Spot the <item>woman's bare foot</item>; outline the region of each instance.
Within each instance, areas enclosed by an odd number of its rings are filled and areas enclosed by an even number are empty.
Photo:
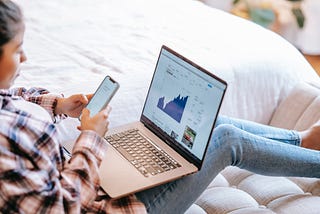
[[[307,148],[316,150],[320,150],[320,121],[318,121],[318,122],[308,129],[304,131],[300,132],[302,139],[301,146]]]

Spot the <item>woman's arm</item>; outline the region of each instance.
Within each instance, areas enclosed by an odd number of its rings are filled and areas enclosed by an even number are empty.
[[[59,98],[63,98],[63,94],[53,94],[51,93],[47,90],[43,88],[39,88],[35,87],[28,89],[22,87],[20,88],[15,88],[10,90],[13,90],[13,94],[22,98],[27,101],[37,104],[42,107],[48,112],[51,117],[53,122],[57,122],[61,120],[66,118],[68,116],[65,114],[56,114],[55,110],[57,105],[58,101]]]

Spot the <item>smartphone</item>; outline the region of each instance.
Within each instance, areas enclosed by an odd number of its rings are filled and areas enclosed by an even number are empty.
[[[109,76],[106,76],[97,89],[94,94],[90,101],[87,105],[86,108],[90,109],[90,117],[92,117],[93,116],[106,107],[119,88],[120,86],[118,82],[117,82]]]

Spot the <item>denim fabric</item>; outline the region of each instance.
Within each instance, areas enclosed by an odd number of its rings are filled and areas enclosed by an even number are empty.
[[[185,212],[207,187],[217,174],[226,167],[232,165],[260,174],[274,176],[286,176],[315,177],[320,178],[320,152],[300,147],[300,134],[296,131],[276,128],[248,121],[229,118],[221,115],[217,120],[204,162],[201,170],[195,174],[187,176],[177,180],[136,194],[139,199],[146,205],[149,213],[173,213],[177,214]]]

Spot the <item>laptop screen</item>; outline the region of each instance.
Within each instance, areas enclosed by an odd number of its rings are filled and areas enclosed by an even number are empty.
[[[141,119],[148,126],[149,126],[162,136],[158,136],[164,140],[172,147],[179,150],[185,158],[197,162],[194,164],[201,166],[211,135],[216,118],[218,114],[227,85],[225,82],[206,71],[202,68],[163,45],[161,50],[146,100]]]

